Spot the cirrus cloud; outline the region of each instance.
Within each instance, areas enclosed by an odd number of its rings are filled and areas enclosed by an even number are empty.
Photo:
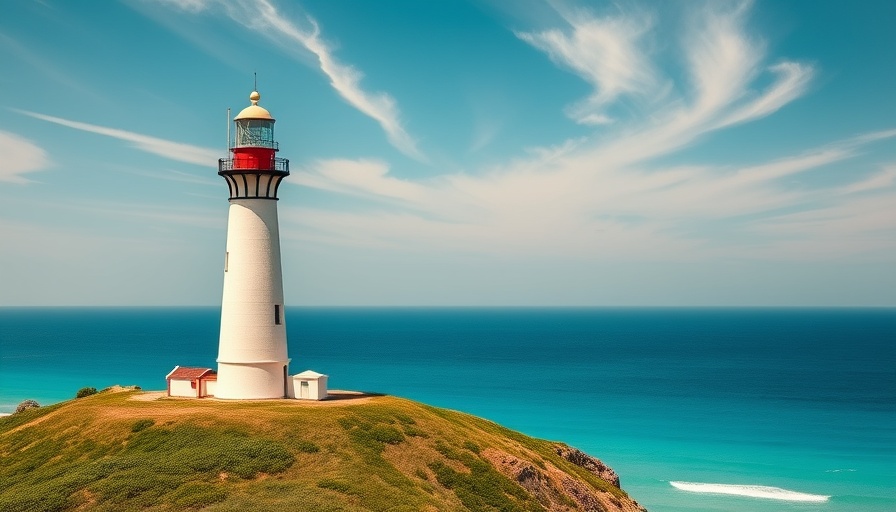
[[[567,111],[575,122],[589,124],[610,121],[605,109],[628,97],[651,103],[645,117],[602,127],[599,136],[572,139],[554,147],[533,148],[525,155],[494,167],[413,180],[393,176],[387,162],[331,160],[312,164],[299,184],[333,193],[373,199],[360,213],[305,207],[288,218],[316,236],[334,243],[482,252],[532,258],[549,255],[567,260],[682,260],[741,257],[775,258],[776,251],[790,255],[795,247],[827,248],[809,252],[806,257],[824,257],[895,249],[896,216],[881,215],[880,206],[896,200],[891,166],[878,173],[859,167],[831,186],[793,187],[793,178],[850,163],[869,145],[896,136],[893,129],[870,133],[747,164],[668,165],[659,157],[679,152],[710,133],[769,116],[805,94],[816,70],[809,64],[786,60],[766,65],[766,44],[745,31],[749,3],[705,4],[692,12],[680,45],[683,79],[672,88],[650,60],[642,35],[657,21],[642,13],[601,18],[581,9],[562,17],[568,26],[536,32],[516,32],[519,39],[542,51],[559,66],[573,71],[594,88],[593,94]],[[780,235],[807,228],[801,244]],[[848,246],[838,245],[835,233],[852,241]],[[756,84],[770,74],[773,82],[759,89]],[[662,97],[647,97],[662,90]]]
[[[32,172],[41,170],[50,166],[51,162],[45,150],[35,143],[19,135],[10,132],[0,131],[0,154],[4,155],[0,163],[0,181],[24,184],[30,181],[22,175]]]
[[[209,10],[222,12],[234,21],[259,34],[281,47],[296,43],[316,57],[320,70],[329,78],[331,86],[346,102],[378,123],[386,134],[388,140],[393,146],[406,155],[419,161],[427,160],[402,124],[397,103],[392,96],[384,92],[371,92],[364,89],[361,84],[364,74],[354,66],[343,63],[337,58],[331,45],[323,38],[319,24],[313,17],[306,13],[302,20],[291,20],[270,0],[191,0],[185,3],[178,0],[157,0],[157,1],[193,14]]]
[[[217,161],[220,153],[213,149],[177,142],[119,129],[90,124],[24,110],[12,109],[27,116],[82,131],[93,133],[129,142],[135,147],[143,151],[174,160],[204,166]]]

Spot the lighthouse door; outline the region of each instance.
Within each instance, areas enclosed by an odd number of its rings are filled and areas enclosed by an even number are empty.
[[[282,397],[287,398],[289,397],[288,374],[288,368],[285,364],[283,367],[283,389],[284,393]]]

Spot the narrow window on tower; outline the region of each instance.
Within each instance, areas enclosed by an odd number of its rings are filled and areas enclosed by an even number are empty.
[[[229,259],[229,252],[225,252],[225,256],[224,271],[226,272],[228,271]]]
[[[282,322],[281,321],[281,306],[279,305],[275,305],[274,308],[274,314],[275,324],[279,326]]]

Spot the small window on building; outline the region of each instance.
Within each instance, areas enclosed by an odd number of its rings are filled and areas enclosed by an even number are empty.
[[[275,305],[274,308],[274,315],[275,323],[276,325],[280,325],[282,323],[281,318],[281,306],[279,305]]]
[[[228,271],[229,259],[229,251],[227,252],[225,252],[225,256],[224,271],[226,272]]]

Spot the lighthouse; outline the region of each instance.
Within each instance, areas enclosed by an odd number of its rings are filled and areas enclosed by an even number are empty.
[[[275,156],[280,148],[274,138],[274,119],[268,110],[258,105],[260,94],[254,90],[249,97],[251,104],[235,116],[233,138],[229,137],[229,156],[219,160],[219,175],[226,180],[229,192],[229,212],[224,264],[224,275],[219,344],[217,381],[215,397],[227,399],[256,399],[283,398],[293,394],[288,369],[290,361],[288,357],[277,206],[279,185],[289,173],[289,160]]]

